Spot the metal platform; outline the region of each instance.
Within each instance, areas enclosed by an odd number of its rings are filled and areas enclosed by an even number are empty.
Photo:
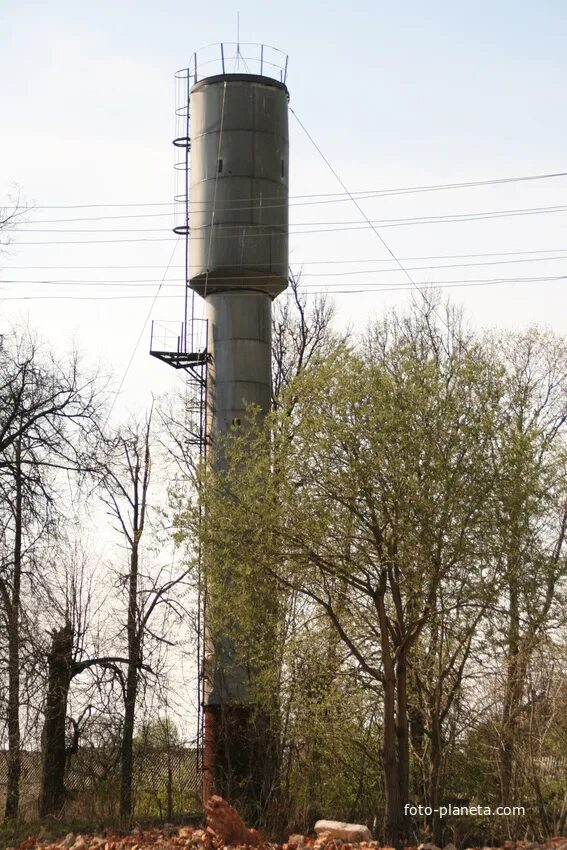
[[[210,361],[210,356],[207,350],[207,320],[190,318],[188,322],[181,323],[168,321],[152,321],[150,355],[170,366],[185,373],[186,377],[185,412],[185,426],[189,444],[196,446],[203,455],[206,451],[207,438],[206,419],[206,398],[208,365]]]
[[[162,361],[176,369],[190,370],[196,367],[200,367],[204,366],[209,362],[210,358],[206,351],[198,352],[189,352],[150,350],[150,355]]]

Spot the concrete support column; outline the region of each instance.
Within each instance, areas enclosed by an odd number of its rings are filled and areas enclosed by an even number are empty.
[[[208,374],[207,409],[208,413],[208,433],[212,436],[213,447],[217,437],[229,431],[232,425],[243,423],[246,417],[246,407],[251,404],[259,406],[264,414],[268,412],[271,402],[271,296],[258,291],[235,290],[215,293],[206,297],[208,325],[208,350],[211,356]]]

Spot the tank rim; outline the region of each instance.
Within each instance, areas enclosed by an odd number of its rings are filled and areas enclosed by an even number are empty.
[[[289,99],[289,92],[286,84],[268,76],[255,74],[230,73],[228,74],[220,74],[207,77],[201,79],[192,85],[190,92],[193,93],[206,85],[225,81],[230,82],[255,82],[284,91]]]

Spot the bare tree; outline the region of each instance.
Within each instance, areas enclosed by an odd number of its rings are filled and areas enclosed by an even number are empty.
[[[5,622],[8,639],[8,708],[7,712],[8,730],[8,771],[5,814],[5,820],[16,819],[18,811],[21,766],[20,759],[20,727],[19,723],[20,699],[20,616],[24,517],[23,512],[22,436],[15,441],[13,463],[9,468],[13,475],[13,499],[9,499],[9,508],[8,512],[13,523],[13,540],[11,548],[11,565],[8,552],[5,553],[0,588],[5,616]],[[5,577],[9,570],[11,582]],[[3,529],[5,537],[7,529]]]
[[[100,410],[103,403],[104,389],[99,376],[83,374],[78,354],[74,351],[70,357],[63,360],[37,343],[29,330],[14,329],[4,337],[0,357],[0,470],[8,462],[4,452],[24,434],[40,452],[43,445],[49,447],[49,458],[43,458],[43,465],[61,469],[91,467],[85,460],[88,455],[92,456],[92,446],[88,451],[72,437],[77,430],[90,435],[98,432]]]
[[[332,327],[335,311],[334,304],[324,295],[317,295],[310,303],[301,288],[301,276],[290,275],[290,297],[274,301],[272,325],[272,404],[275,409],[280,406],[283,391],[301,371],[307,369],[316,357],[320,358],[328,354],[333,345],[346,342],[349,333],[338,334]],[[293,398],[286,403],[293,405]]]
[[[181,618],[184,612],[174,593],[175,589],[185,581],[187,571],[174,575],[161,566],[153,576],[142,572],[142,541],[148,525],[151,508],[149,498],[152,463],[151,436],[152,409],[142,424],[134,423],[120,430],[111,443],[109,460],[104,480],[104,501],[115,524],[116,529],[122,536],[128,560],[128,571],[121,576],[121,582],[126,589],[127,607],[125,626],[128,658],[124,688],[124,719],[122,731],[120,813],[123,823],[129,823],[132,814],[133,744],[137,701],[140,687],[140,671],[145,668],[144,661],[149,652],[148,641],[164,644],[172,643],[163,632],[155,632],[152,627],[152,619],[157,611],[165,607]]]
[[[500,517],[499,532],[499,564],[505,585],[494,614],[501,623],[504,637],[501,647],[505,670],[500,731],[499,755],[502,805],[508,805],[514,798],[514,775],[516,743],[523,713],[530,663],[536,649],[554,624],[561,609],[560,592],[567,576],[566,540],[567,534],[567,507],[563,482],[565,466],[565,428],[567,421],[567,348],[566,341],[532,328],[523,334],[503,337],[495,346],[506,373],[506,405],[503,411],[499,450],[506,473],[502,478],[499,490]]]
[[[107,601],[104,594],[94,603],[93,574],[83,553],[73,550],[69,553],[60,551],[59,559],[69,558],[63,572],[60,564],[42,600],[42,605],[60,619],[61,625],[51,630],[49,647],[44,653],[47,657],[47,674],[42,741],[42,772],[39,805],[40,816],[60,815],[68,795],[65,786],[65,775],[68,761],[78,750],[83,728],[93,711],[100,710],[107,703],[100,691],[115,680],[124,684],[123,668],[128,664],[129,658],[102,650],[100,638],[93,624],[94,617],[99,616]],[[82,690],[79,717],[69,716],[68,705],[71,687],[77,678],[86,671],[92,675]],[[72,731],[70,736],[66,733],[70,725]]]
[[[0,208],[0,252],[10,244],[10,234],[25,215],[27,211],[27,206],[22,201],[18,190],[14,196],[8,199],[13,203],[8,207]]]
[[[35,554],[48,535],[53,534],[57,524],[58,475],[64,472],[81,473],[85,467],[85,458],[93,453],[92,440],[98,437],[98,419],[101,396],[94,376],[83,377],[76,353],[66,360],[58,359],[51,353],[40,348],[27,331],[20,333],[14,331],[5,339],[0,355],[0,487],[2,498],[0,509],[0,603],[3,609],[7,634],[8,656],[8,782],[5,819],[17,817],[19,797],[20,759],[20,706],[22,595],[23,574],[32,588],[37,572]],[[90,452],[85,446],[91,441]]]

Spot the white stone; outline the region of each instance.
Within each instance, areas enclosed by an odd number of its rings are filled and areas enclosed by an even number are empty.
[[[355,843],[363,841],[372,841],[372,835],[367,826],[359,824],[352,824],[327,820],[318,820],[314,828],[317,835],[328,833],[330,838],[338,838],[350,843]]]

